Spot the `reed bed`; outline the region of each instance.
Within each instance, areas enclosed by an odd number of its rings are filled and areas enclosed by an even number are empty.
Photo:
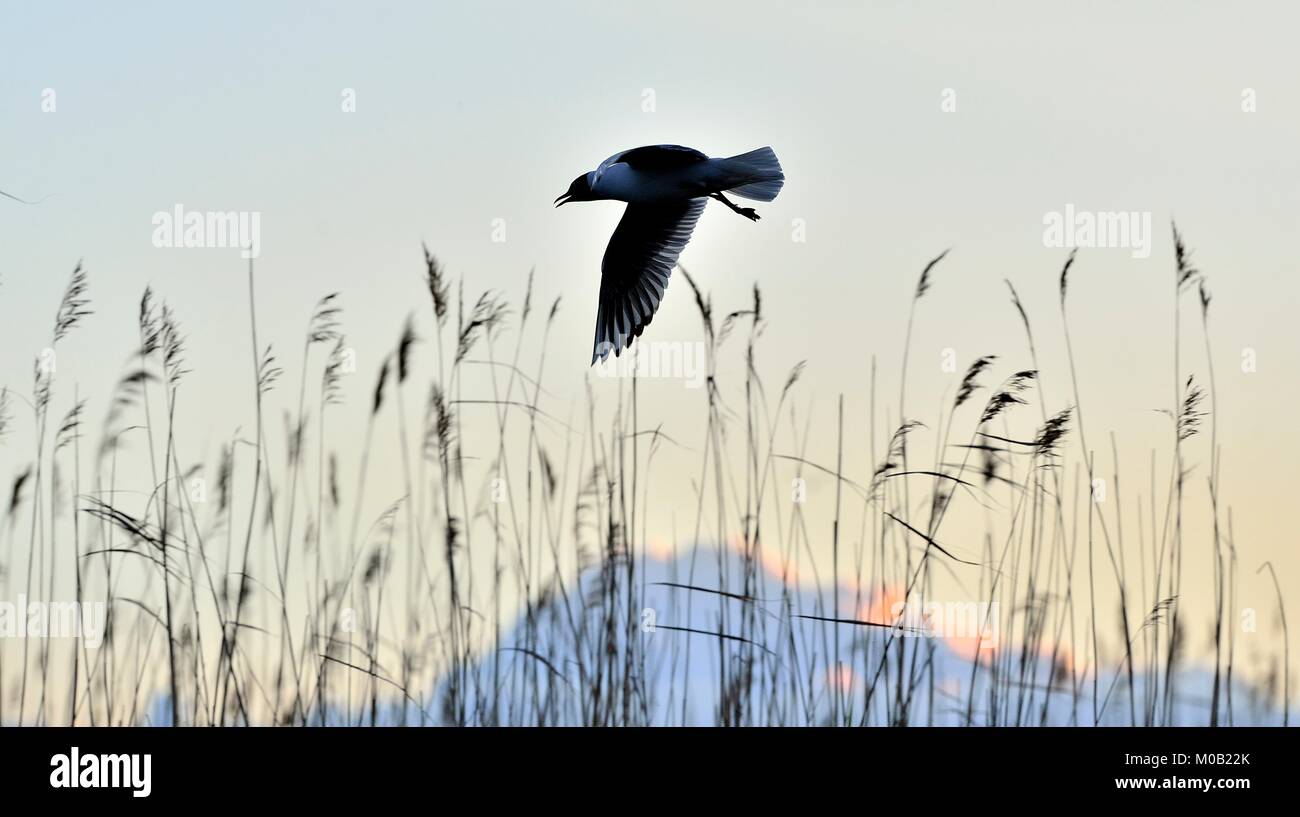
[[[184,462],[185,415],[177,410],[193,372],[177,313],[148,288],[139,300],[138,343],[94,432],[81,395],[36,361],[30,396],[11,383],[0,390],[0,466],[13,473],[3,519],[0,597],[102,604],[108,615],[104,644],[36,638],[0,640],[0,724],[295,725],[1065,725],[1290,722],[1283,580],[1233,540],[1231,507],[1222,501],[1209,287],[1174,227],[1172,370],[1166,446],[1150,453],[1149,486],[1127,473],[1143,458],[1120,451],[1114,435],[1085,424],[1087,406],[1108,396],[1081,394],[1070,330],[1070,284],[1087,258],[1069,254],[1059,271],[1058,322],[1028,312],[1010,280],[1007,318],[1023,327],[1024,348],[976,357],[936,416],[924,416],[907,402],[914,322],[954,261],[945,251],[921,267],[900,349],[898,403],[876,399],[877,358],[869,352],[869,416],[849,416],[837,400],[834,460],[810,458],[812,400],[800,390],[805,361],[769,379],[759,361],[763,329],[774,316],[756,286],[749,303],[722,311],[684,268],[678,273],[694,301],[708,369],[692,429],[664,428],[636,376],[589,382],[576,412],[546,389],[548,341],[563,304],[539,299],[531,273],[518,300],[455,280],[426,247],[421,270],[429,301],[405,320],[375,371],[350,371],[345,292],[310,300],[296,368],[259,337],[257,269],[248,265],[247,391],[256,425],[234,429],[213,462]],[[1268,572],[1277,592],[1278,645],[1263,672],[1242,672],[1234,634],[1241,568]],[[652,551],[646,531],[657,484],[689,481],[696,501],[666,551]],[[953,594],[955,585],[983,617],[963,641],[918,636],[927,603]],[[78,263],[56,312],[50,348],[79,330],[91,310],[92,275]],[[816,520],[790,490],[813,479],[833,485],[833,518]],[[1185,302],[1194,292],[1206,357],[1192,364],[1180,357]],[[1212,553],[1187,550],[1191,505],[1212,517]],[[1188,657],[1187,629],[1209,620],[1214,636],[1209,661]],[[403,489],[373,514],[375,468],[392,470]],[[665,448],[695,452],[698,467],[668,473],[655,467]],[[1212,588],[1184,588],[1184,558],[1212,564]],[[1040,361],[1035,330],[1061,333],[1066,360]],[[365,400],[365,428],[348,428],[336,419],[341,403]],[[1047,405],[1043,378],[1069,379],[1070,404]],[[984,530],[948,521],[961,504],[982,510]],[[869,439],[869,461],[845,458],[846,434]],[[341,473],[339,447],[360,442],[357,473]],[[278,424],[266,402],[287,392],[290,408]],[[215,496],[195,497],[194,479],[204,478]],[[962,648],[996,631],[996,646]],[[1107,475],[1109,502],[1093,496]]]

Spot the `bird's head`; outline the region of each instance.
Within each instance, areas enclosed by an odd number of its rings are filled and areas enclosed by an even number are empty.
[[[556,198],[556,207],[560,206],[565,203],[576,201],[591,201],[595,199],[590,180],[591,173],[587,173],[575,178],[565,193]]]

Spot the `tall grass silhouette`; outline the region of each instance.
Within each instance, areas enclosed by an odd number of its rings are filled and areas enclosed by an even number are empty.
[[[1,465],[13,473],[4,512],[0,597],[102,604],[108,615],[103,646],[36,638],[0,641],[0,723],[119,725],[672,725],[703,721],[724,725],[1152,725],[1289,720],[1289,655],[1281,585],[1270,563],[1283,639],[1266,677],[1244,679],[1235,662],[1239,554],[1222,491],[1208,285],[1174,226],[1173,348],[1166,480],[1161,491],[1152,450],[1149,490],[1125,473],[1114,433],[1101,451],[1084,409],[1108,396],[1082,394],[1069,318],[1069,285],[1087,260],[1070,252],[1059,272],[1059,329],[1066,353],[1063,365],[1040,361],[1032,317],[1009,280],[1010,318],[1024,328],[1024,352],[976,356],[934,418],[914,414],[906,398],[915,317],[953,262],[947,250],[924,264],[908,307],[896,405],[878,403],[873,355],[867,418],[849,417],[839,396],[833,462],[809,457],[810,405],[799,395],[805,361],[784,372],[771,393],[758,352],[771,310],[756,285],[750,303],[725,313],[686,270],[708,367],[690,439],[661,426],[634,374],[588,389],[581,416],[558,417],[546,386],[548,342],[562,302],[539,309],[531,272],[517,303],[494,291],[473,295],[424,247],[422,276],[429,303],[406,318],[374,372],[359,435],[335,420],[339,404],[352,399],[344,293],[326,293],[310,304],[297,370],[259,336],[256,269],[248,263],[248,391],[255,427],[233,430],[212,464],[182,462],[178,399],[193,377],[184,332],[171,307],[150,288],[139,299],[138,344],[108,401],[92,457],[82,458],[88,396],[75,392],[62,419],[49,415],[61,384],[38,358],[29,397],[10,384],[0,388]],[[941,637],[916,638],[945,575],[986,606],[968,644],[996,631],[997,644],[965,650]],[[1188,502],[1208,507],[1212,516],[1210,609],[1184,606],[1184,545]],[[645,531],[656,484],[690,481],[695,499],[689,529],[652,554]],[[1213,623],[1209,700],[1182,691],[1190,672],[1185,633],[1191,618]],[[53,349],[91,313],[91,276],[79,262],[55,312]],[[1180,357],[1182,299],[1197,292],[1209,391]],[[833,480],[833,518],[815,521],[784,487],[811,478]],[[377,514],[366,512],[375,461],[389,464],[404,492]],[[663,474],[655,459],[667,447],[698,454],[698,468]],[[944,524],[959,502],[983,509],[985,530]],[[347,495],[337,448],[360,442],[355,488]],[[279,431],[264,402],[297,378]],[[1069,405],[1047,405],[1044,378],[1069,378]],[[744,377],[723,383],[719,361],[739,344]],[[846,459],[846,434],[868,438],[869,463]],[[1192,448],[1209,459],[1203,487],[1188,480]],[[194,499],[191,478],[212,474],[214,501]],[[912,442],[924,430],[936,437],[932,458]],[[1110,456],[1109,503],[1094,496]],[[1139,524],[1125,533],[1124,508],[1132,502]],[[818,522],[829,522],[829,541],[817,543]],[[433,356],[423,383],[415,361]]]

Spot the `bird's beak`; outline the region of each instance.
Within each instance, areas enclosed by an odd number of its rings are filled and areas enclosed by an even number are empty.
[[[567,193],[562,194],[555,199],[556,207],[562,206],[564,203],[568,203],[569,199],[570,193],[566,192]]]

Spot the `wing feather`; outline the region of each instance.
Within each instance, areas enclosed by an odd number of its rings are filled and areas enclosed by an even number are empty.
[[[666,204],[629,204],[611,238],[602,262],[602,272],[592,362],[606,358],[611,351],[617,356],[649,325],[664,295],[672,269],[689,240],[707,201],[704,197]]]

